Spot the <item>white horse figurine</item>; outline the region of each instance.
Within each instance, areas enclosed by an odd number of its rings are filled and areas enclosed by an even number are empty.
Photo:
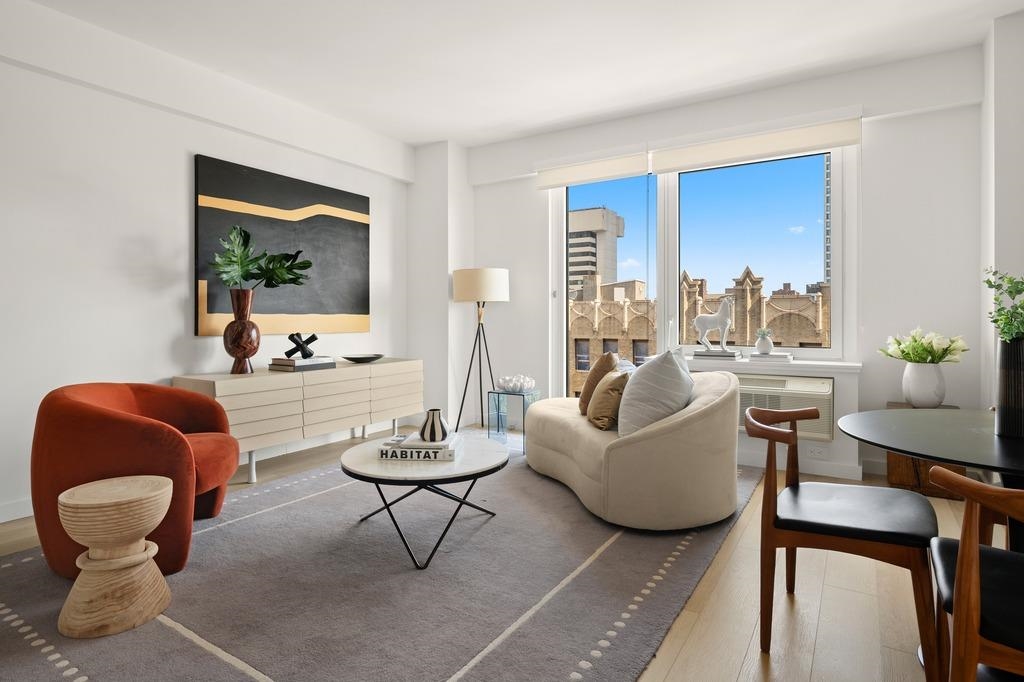
[[[693,324],[699,335],[698,339],[708,352],[713,350],[706,336],[711,329],[718,329],[720,334],[720,350],[725,352],[728,331],[730,327],[734,301],[732,296],[724,296],[720,301],[720,306],[715,314],[700,314],[695,317]]]

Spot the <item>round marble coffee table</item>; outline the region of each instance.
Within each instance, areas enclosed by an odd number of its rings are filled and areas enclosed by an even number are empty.
[[[449,461],[403,461],[380,459],[379,450],[386,439],[376,440],[355,446],[341,455],[341,468],[348,475],[358,480],[373,483],[381,499],[383,506],[361,517],[360,523],[383,511],[387,512],[405,548],[417,569],[427,568],[460,511],[465,505],[494,517],[495,513],[467,500],[478,479],[499,471],[507,465],[509,457],[507,448],[499,443],[483,439],[462,437],[458,443],[456,459]],[[423,489],[459,504],[456,508],[425,562],[420,562],[413,552],[390,507]],[[411,490],[390,501],[385,498],[382,485],[399,486],[413,486]],[[437,486],[470,481],[470,485],[461,497]]]

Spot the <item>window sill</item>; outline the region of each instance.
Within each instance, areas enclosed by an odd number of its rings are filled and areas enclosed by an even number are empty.
[[[728,371],[746,374],[781,375],[792,376],[832,376],[842,374],[859,375],[863,363],[855,362],[816,360],[794,360],[788,363],[751,361],[747,358],[732,360],[722,360],[706,358],[695,358],[691,354],[686,358],[690,371]]]

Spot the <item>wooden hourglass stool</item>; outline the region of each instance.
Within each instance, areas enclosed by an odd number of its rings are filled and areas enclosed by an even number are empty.
[[[61,493],[58,498],[58,510],[60,521],[70,537],[89,549],[78,556],[76,564],[81,570],[59,615],[58,629],[61,634],[75,638],[91,638],[118,633],[138,626],[152,619],[166,608],[171,598],[169,587],[152,557],[159,551],[156,544],[143,538],[158,526],[169,508],[173,483],[168,477],[143,475],[105,479],[76,486]]]

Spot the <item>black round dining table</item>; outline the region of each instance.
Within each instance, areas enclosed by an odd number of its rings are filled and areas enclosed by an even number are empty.
[[[994,428],[995,413],[987,410],[898,409],[866,411],[845,415],[836,422],[840,430],[856,440],[909,456],[980,469],[999,473],[1004,488],[1024,489],[1024,439],[995,436]],[[1019,551],[1024,547],[1024,524],[1011,519],[1008,531],[1011,546]]]

